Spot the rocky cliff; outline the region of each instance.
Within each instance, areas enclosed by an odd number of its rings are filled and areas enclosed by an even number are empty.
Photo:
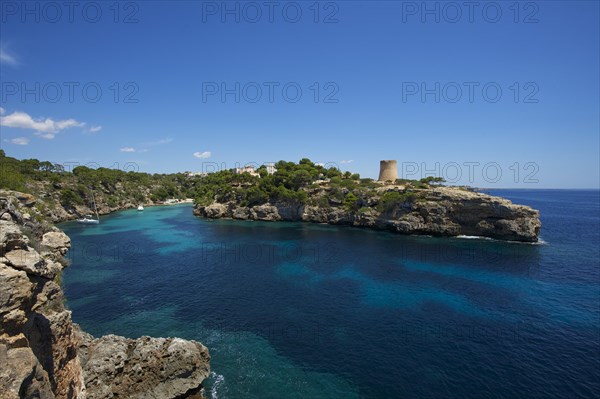
[[[196,390],[208,375],[210,358],[207,348],[199,343],[175,338],[149,338],[129,339],[112,335],[95,338],[83,332],[72,322],[71,312],[64,307],[64,296],[60,284],[61,273],[66,264],[64,257],[70,246],[70,238],[56,228],[36,221],[28,215],[32,202],[26,195],[3,191],[0,198],[0,398],[110,398],[115,397],[138,398],[178,398]]]
[[[354,226],[393,231],[398,233],[443,236],[473,235],[503,240],[527,242],[536,242],[541,228],[538,211],[527,206],[517,205],[506,199],[457,188],[441,187],[414,191],[407,193],[400,188],[383,186],[379,194],[363,201],[360,208],[354,209],[343,206],[341,201],[336,201],[328,195],[327,189],[319,189],[309,193],[313,197],[329,198],[327,206],[320,206],[274,201],[255,206],[244,206],[235,202],[220,203],[216,202],[206,206],[196,204],[194,211],[195,215],[208,218],[228,218],[244,220],[254,220],[275,221],[279,220],[312,222]],[[380,207],[383,194],[394,191],[401,193],[407,199]]]
[[[140,187],[141,199],[135,199],[131,193],[122,193],[118,201],[113,199],[122,187],[117,183],[115,187],[103,187],[93,192],[93,199],[91,190],[85,190],[86,199],[80,203],[61,203],[61,190],[66,188],[73,189],[77,186],[57,183],[52,184],[48,181],[29,181],[27,187],[33,194],[20,193],[20,198],[27,206],[26,213],[32,218],[39,220],[49,220],[55,223],[81,218],[83,215],[94,214],[93,200],[96,202],[96,209],[100,215],[105,215],[119,210],[134,209],[141,205],[145,207],[165,205],[163,201],[153,201],[150,197],[148,187]],[[172,203],[191,202],[191,200],[171,199]],[[0,190],[0,196],[6,190]]]
[[[57,204],[51,209],[47,209],[46,212],[36,212],[36,210],[32,210],[35,214],[48,219],[55,223],[71,220],[79,219],[85,215],[94,215],[94,211],[93,206],[83,205],[64,206],[61,204]],[[105,198],[100,195],[97,202],[97,210],[99,215],[106,215],[117,211],[129,209],[136,209],[139,205],[143,205],[144,207],[161,206],[166,205],[164,202],[154,202],[149,200],[145,202],[136,203],[133,201],[125,201],[117,205],[110,206],[106,203]],[[179,200],[173,199],[168,205],[191,203],[192,199]]]

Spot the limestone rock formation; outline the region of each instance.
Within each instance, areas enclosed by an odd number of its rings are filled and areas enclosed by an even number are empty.
[[[26,249],[16,249],[9,252],[4,255],[8,264],[17,269],[23,270],[28,273],[49,278],[53,278],[57,271],[55,268],[50,268],[38,253],[32,247],[26,247]]]
[[[27,196],[2,192],[0,200],[0,399],[33,398],[47,399],[58,398],[110,398],[114,397],[171,399],[184,396],[188,391],[196,389],[208,375],[210,357],[206,348],[197,342],[173,338],[153,338],[145,337],[135,340],[112,335],[95,339],[79,330],[71,319],[71,312],[64,307],[64,296],[60,285],[54,280],[61,272],[64,266],[63,256],[70,247],[70,238],[55,228],[23,217],[22,208],[36,201]]]
[[[62,270],[62,265],[49,258],[61,256],[60,252],[54,253],[50,247],[47,252],[48,259],[40,254],[34,247],[40,238],[36,233],[45,226],[29,224],[18,209],[19,203],[15,197],[0,198],[0,213],[4,215],[8,212],[13,222],[9,222],[7,217],[0,221],[2,229],[0,238],[0,280],[2,287],[0,298],[0,355],[7,360],[0,374],[0,388],[4,393],[4,397],[25,398],[67,398],[84,397],[85,393],[82,370],[77,355],[78,342],[73,333],[70,312],[64,308],[62,290],[52,279]],[[31,237],[27,237],[23,232],[24,225],[28,227]],[[28,200],[25,204],[32,202],[30,197],[22,197]],[[21,226],[13,221],[21,221]]]
[[[205,213],[206,217],[211,218],[219,218],[223,217],[226,213],[227,211],[227,207],[223,204],[215,203],[205,207]]]
[[[48,399],[55,398],[47,372],[41,366],[38,360],[29,348],[19,347],[8,349],[6,345],[0,344],[0,378],[0,388],[3,390],[0,394],[0,399],[33,398]]]
[[[53,231],[45,233],[42,237],[42,246],[46,247],[52,250],[57,251],[62,255],[66,254],[70,246],[70,238],[64,233],[60,231]]]
[[[252,208],[250,213],[253,219],[259,220],[274,221],[282,219],[276,206],[268,205],[260,205]]]
[[[88,399],[98,399],[115,397],[138,398],[174,398],[198,387],[209,374],[209,362],[210,358],[207,348],[194,341],[188,341],[176,338],[158,338],[142,337],[136,340],[110,335],[95,339],[90,335],[82,332],[79,354],[84,371]]]
[[[384,211],[378,210],[377,205],[380,197],[367,198],[364,202],[365,206],[358,211],[351,211],[340,205],[326,206],[303,205],[277,202],[250,207],[244,207],[231,202],[226,204],[214,203],[208,206],[195,205],[194,215],[210,218],[227,218],[270,221],[280,220],[335,224],[394,231],[403,234],[416,234],[442,236],[472,235],[512,241],[537,242],[541,224],[539,218],[539,212],[527,206],[517,205],[506,199],[450,187],[438,187],[429,189],[417,190],[418,200],[406,201]],[[326,188],[312,195],[328,196]],[[395,188],[382,188],[380,195]]]

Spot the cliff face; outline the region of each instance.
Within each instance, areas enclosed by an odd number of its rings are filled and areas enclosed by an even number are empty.
[[[77,354],[78,342],[76,338],[70,312],[63,307],[63,293],[57,282],[63,266],[60,262],[70,245],[70,240],[64,233],[53,231],[44,232],[44,227],[33,222],[25,220],[9,198],[0,198],[0,205],[0,297],[0,314],[2,321],[0,332],[0,355],[2,367],[0,374],[0,386],[4,387],[3,397],[9,398],[26,397],[81,397],[85,392],[83,372]],[[41,243],[36,242],[38,236],[42,235]]]
[[[392,231],[404,234],[416,234],[442,236],[472,235],[504,240],[527,242],[536,242],[541,228],[538,211],[526,206],[516,205],[506,199],[454,188],[442,187],[418,191],[418,200],[408,200],[383,211],[377,209],[379,198],[372,198],[363,207],[356,211],[345,208],[339,203],[331,203],[327,206],[316,206],[282,203],[269,203],[253,207],[241,206],[233,202],[211,204],[207,206],[195,205],[194,215],[209,218],[225,218],[273,221],[277,220],[300,221],[356,226]],[[312,194],[324,196],[323,190]]]
[[[33,218],[50,220],[54,223],[77,219],[85,215],[94,214],[91,190],[85,190],[86,198],[82,203],[61,204],[61,189],[77,190],[77,185],[64,183],[51,183],[47,181],[31,181],[26,184],[29,190],[36,194],[20,194],[21,200],[28,205],[27,213]],[[93,192],[97,210],[100,215],[105,215],[119,210],[134,209],[141,205],[145,207],[163,205],[163,202],[151,200],[149,192],[151,188],[147,187],[138,187],[141,198],[137,200],[129,193],[121,193],[122,197],[117,200],[114,199],[123,187],[118,182],[114,187],[107,187],[103,186]],[[0,189],[0,196],[4,192],[8,191]],[[172,200],[187,202],[192,200],[176,200]]]
[[[145,337],[135,340],[111,335],[95,339],[82,331],[71,321],[71,312],[64,307],[64,295],[59,283],[61,273],[66,264],[64,257],[70,246],[70,238],[56,228],[35,222],[26,213],[31,203],[26,196],[16,193],[1,192],[0,201],[0,398],[109,398],[113,397],[166,398],[179,397],[198,387],[208,375],[210,357],[207,349],[199,343],[175,338],[153,338]]]
[[[53,209],[49,209],[45,213],[41,213],[40,216],[47,218],[54,223],[78,219],[86,215],[94,215],[94,208],[86,205],[78,205],[68,206],[56,205]],[[104,197],[98,195],[97,204],[97,210],[99,215],[106,215],[117,211],[129,209],[135,209],[140,205],[147,207],[165,205],[159,202],[146,201],[142,203],[135,203],[131,201],[124,202],[118,205],[112,206],[107,205]],[[185,203],[191,203],[192,199],[188,199],[184,200],[174,200],[172,204]]]

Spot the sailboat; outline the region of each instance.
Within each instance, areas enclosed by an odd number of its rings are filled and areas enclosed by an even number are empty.
[[[92,215],[86,215],[82,218],[81,219],[77,219],[77,222],[83,224],[99,224],[99,217],[96,204],[94,193],[92,192],[93,203],[94,209],[96,215],[96,219],[94,219]]]

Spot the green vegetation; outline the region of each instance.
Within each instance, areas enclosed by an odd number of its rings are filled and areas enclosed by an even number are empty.
[[[4,151],[0,149],[0,188],[3,188],[20,191],[26,191],[25,182],[33,179],[39,174],[44,174],[51,173],[56,167],[52,164],[48,162],[41,163],[40,161],[33,159],[19,160],[6,156]]]
[[[128,203],[144,202],[150,199],[154,201],[163,201],[169,198],[183,199],[195,197],[195,183],[199,178],[191,178],[182,173],[172,174],[152,174],[106,168],[93,169],[85,166],[76,166],[72,172],[65,171],[62,165],[35,159],[18,160],[7,156],[4,151],[0,149],[0,188],[14,190],[45,197],[45,204],[50,208],[55,207],[57,202],[66,207],[72,207],[78,205],[89,205],[91,201],[91,192],[95,193],[98,202],[104,201],[109,207],[114,207]]]
[[[335,168],[326,168],[305,158],[296,163],[281,161],[276,164],[276,173],[268,175],[265,167],[257,168],[260,177],[247,174],[235,174],[232,170],[213,173],[201,179],[196,189],[195,203],[206,206],[214,202],[224,203],[232,201],[244,206],[254,206],[266,203],[285,203],[299,205],[303,204],[322,207],[340,206],[350,212],[364,213],[373,208],[365,205],[371,200],[379,198],[379,203],[374,207],[381,212],[389,212],[399,206],[409,206],[412,202],[419,201],[419,189],[426,189],[443,182],[442,178],[429,177],[419,180],[398,180],[397,184],[404,187],[390,187],[368,178],[360,178],[360,175],[341,171]]]
[[[236,201],[247,206],[261,205],[269,201],[274,201],[298,204],[307,204],[309,196],[306,189],[313,185],[316,181],[330,178],[342,180],[342,174],[337,168],[328,168],[315,164],[308,159],[304,158],[297,164],[292,162],[280,161],[275,164],[276,171],[273,175],[268,175],[265,166],[258,168],[259,177],[248,174],[236,174],[230,170],[213,173],[201,179],[196,189],[196,203],[203,205],[207,205],[215,201],[219,202]]]
[[[416,193],[410,192],[406,192],[390,191],[383,194],[378,205],[378,210],[381,212],[390,212],[396,207],[411,203],[417,199]]]
[[[445,182],[445,179],[441,177],[437,177],[429,176],[427,177],[422,179],[418,182],[430,185],[436,185],[441,184]]]
[[[78,205],[82,205],[85,203],[84,202],[80,194],[81,193],[76,193],[76,192],[69,188],[65,188],[60,191],[60,200],[61,204],[68,206],[72,206],[76,204]]]
[[[342,204],[345,209],[349,211],[356,211],[358,208],[358,197],[351,192],[349,192],[345,197]]]
[[[203,176],[190,177],[182,173],[170,174],[151,174],[105,168],[94,169],[84,166],[76,166],[71,173],[60,165],[34,159],[20,160],[6,156],[0,149],[0,187],[29,193],[45,199],[38,212],[45,215],[59,204],[67,208],[91,204],[91,192],[98,202],[111,208],[150,201],[159,202],[169,199],[194,198],[197,204],[206,206],[214,202],[225,203],[231,201],[243,206],[255,206],[267,203],[285,203],[295,205],[309,205],[323,207],[339,206],[350,212],[364,213],[374,208],[381,212],[389,212],[397,207],[407,206],[415,201],[420,201],[419,195],[420,189],[426,189],[444,182],[443,178],[429,177],[419,180],[398,179],[395,186],[384,184],[351,172],[343,172],[336,168],[327,168],[304,157],[298,163],[282,161],[275,163],[276,173],[268,174],[265,166],[257,169],[259,176],[253,176],[248,173],[238,174],[233,170],[225,170]]]

